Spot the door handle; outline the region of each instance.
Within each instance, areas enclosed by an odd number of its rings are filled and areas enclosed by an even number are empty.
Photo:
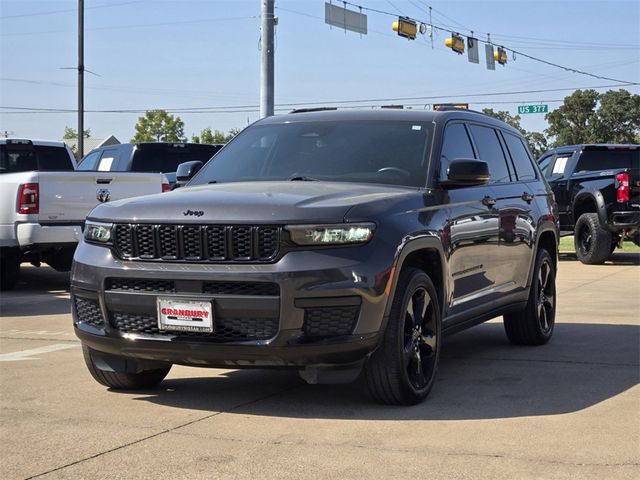
[[[96,180],[96,184],[101,185],[106,184],[110,184],[112,180],[112,178],[97,178]]]
[[[492,198],[488,196],[485,196],[482,201],[483,204],[488,207],[491,208],[496,205],[496,199]]]
[[[530,203],[533,201],[534,197],[533,195],[527,192],[523,192],[522,197],[521,195],[522,200],[527,201],[525,202]]]

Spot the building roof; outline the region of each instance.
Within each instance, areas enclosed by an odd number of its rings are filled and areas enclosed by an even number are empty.
[[[102,139],[90,137],[84,139],[84,152],[85,154],[96,148],[104,146],[112,145],[116,145],[121,143],[115,136],[111,135],[105,139]],[[75,151],[77,148],[78,138],[68,139],[62,140],[65,142]]]

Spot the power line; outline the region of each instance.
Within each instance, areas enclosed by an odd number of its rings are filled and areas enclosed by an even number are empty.
[[[562,65],[530,55],[518,50],[504,46],[501,47],[506,50],[512,52],[512,54],[519,55],[534,61],[541,63],[570,72],[587,76],[598,79],[622,83],[629,85],[636,83],[603,76],[580,70],[575,68]],[[343,0],[343,3],[359,9],[393,17],[397,17],[398,14],[378,9],[371,8],[353,3],[349,1]],[[408,16],[406,17],[418,23],[426,24],[437,30],[444,32],[450,32],[451,30],[440,25]],[[477,40],[478,42],[491,45],[495,43],[478,39]]]
[[[9,19],[49,15],[62,13],[77,12],[77,8],[69,9],[52,11],[23,14],[4,16],[0,17],[0,20]],[[143,0],[133,0],[125,2],[117,3],[111,3],[103,5],[99,5],[90,7],[86,7],[85,9],[94,9],[107,8],[126,5],[138,3],[142,3]]]

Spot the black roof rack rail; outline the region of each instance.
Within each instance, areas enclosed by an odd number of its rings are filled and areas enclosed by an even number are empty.
[[[455,111],[459,111],[475,113],[483,115],[487,115],[486,114],[480,111],[474,110],[473,109],[461,108],[453,106],[445,106],[441,107],[437,110],[433,110],[434,112]]]
[[[291,113],[289,114],[302,113],[314,112],[325,111],[331,111],[339,109],[336,107],[316,107],[314,108],[307,108],[295,109],[288,113]]]

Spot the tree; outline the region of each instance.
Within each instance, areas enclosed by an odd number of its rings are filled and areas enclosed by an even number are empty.
[[[64,132],[63,139],[67,140],[76,139],[78,138],[78,135],[77,130],[71,127],[67,126],[65,126]],[[90,129],[86,129],[85,131],[84,129],[84,138],[90,138],[91,134],[90,133]]]
[[[530,150],[535,159],[539,158],[542,154],[548,150],[548,145],[546,137],[542,133],[533,131],[528,131],[521,126],[520,122],[521,118],[520,115],[512,115],[507,111],[495,111],[490,108],[486,108],[481,111],[487,115],[494,117],[510,125],[520,131],[527,141]]]
[[[164,110],[151,110],[146,112],[145,116],[139,118],[135,128],[136,132],[131,142],[154,142],[158,141],[171,142],[182,142],[186,141],[184,134],[184,124],[180,117],[171,115]]]
[[[192,142],[196,143],[211,144],[223,144],[227,143],[238,134],[242,130],[238,129],[231,129],[225,136],[224,132],[217,130],[213,131],[208,127],[203,129],[199,135],[192,135]]]
[[[626,90],[622,89],[616,91],[611,90],[601,94],[593,90],[578,90],[564,99],[563,105],[549,113],[545,117],[549,124],[549,128],[544,131],[548,136],[555,137],[553,145],[558,146],[585,143],[635,143],[640,133],[640,95],[632,94]]]

